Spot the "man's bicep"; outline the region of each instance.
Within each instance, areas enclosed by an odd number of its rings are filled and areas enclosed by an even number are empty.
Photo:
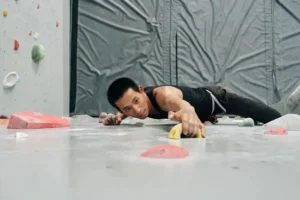
[[[167,88],[162,88],[159,90],[155,92],[157,92],[155,96],[156,101],[161,109],[167,111],[171,111],[178,110],[183,101],[182,97],[183,97],[182,93],[179,89],[172,87],[165,87]]]
[[[174,98],[178,98],[182,99],[182,92],[178,89],[174,87],[170,86],[162,86],[164,87],[157,88],[154,95],[156,100],[158,104],[165,104],[168,99]]]

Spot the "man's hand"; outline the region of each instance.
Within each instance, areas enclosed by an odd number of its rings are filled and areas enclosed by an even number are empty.
[[[205,137],[205,128],[201,121],[199,119],[193,107],[192,106],[185,108],[175,112],[170,111],[168,117],[171,120],[177,121],[183,124],[182,125],[183,134],[189,136],[194,136],[200,131],[201,131],[201,135]]]
[[[102,113],[100,115],[99,123],[103,123],[105,125],[120,125],[123,118],[124,120],[125,116],[121,113],[118,112],[116,115],[112,114]]]

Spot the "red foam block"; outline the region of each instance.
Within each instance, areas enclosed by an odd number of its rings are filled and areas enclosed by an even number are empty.
[[[156,146],[153,147],[141,154],[141,157],[158,158],[166,158],[170,159],[179,158],[184,158],[188,156],[190,154],[182,147],[181,147],[174,145],[165,144]]]
[[[12,114],[9,120],[7,128],[10,129],[36,129],[51,128],[55,128],[70,127],[70,122],[66,119],[60,118],[62,117],[53,116],[35,112],[20,112]]]
[[[264,134],[275,135],[287,135],[288,133],[286,129],[282,128],[273,128],[275,129],[271,129],[264,132]]]

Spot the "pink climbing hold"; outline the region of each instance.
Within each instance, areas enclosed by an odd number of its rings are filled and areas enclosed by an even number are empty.
[[[32,31],[30,31],[29,34],[29,36],[32,36]]]
[[[70,122],[66,119],[60,118],[62,117],[53,116],[35,112],[19,112],[11,115],[7,128],[10,129],[38,129],[51,128],[55,128],[70,127]]]
[[[271,129],[264,132],[264,134],[273,135],[287,135],[288,133],[286,129],[282,128],[273,128],[275,129]]]
[[[37,9],[40,9],[40,4],[38,4],[37,7]]]
[[[156,146],[153,147],[141,154],[141,157],[156,158],[165,158],[169,159],[184,158],[188,156],[190,154],[182,147],[181,147],[174,145],[165,144]]]
[[[60,22],[56,21],[56,27],[59,27],[59,23]]]

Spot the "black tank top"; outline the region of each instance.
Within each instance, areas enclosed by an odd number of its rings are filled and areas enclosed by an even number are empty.
[[[197,114],[199,118],[202,122],[206,121],[211,116],[212,102],[211,97],[204,87],[194,88],[192,88],[184,86],[172,86],[181,90],[183,94],[183,100],[187,101],[188,102],[194,107]],[[158,87],[161,87],[159,86],[152,86],[148,87],[145,87],[145,91],[153,106],[159,114],[149,114],[148,118],[161,119],[167,119],[168,117],[168,112],[165,111],[160,108],[156,101],[154,96],[153,95],[153,90]]]

